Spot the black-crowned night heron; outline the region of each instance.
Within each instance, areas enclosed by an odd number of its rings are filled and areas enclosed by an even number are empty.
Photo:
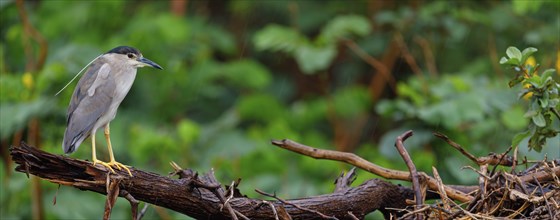
[[[134,81],[137,72],[137,68],[147,66],[155,68],[162,69],[159,65],[143,57],[139,50],[126,46],[119,46],[96,58],[89,67],[79,81],[77,86],[74,91],[67,112],[67,127],[64,135],[63,146],[64,153],[71,153],[75,151],[85,139],[91,136],[92,146],[92,160],[93,164],[100,164],[106,167],[114,173],[113,167],[119,169],[124,169],[132,176],[129,168],[114,159],[110,138],[110,123],[115,117],[118,107],[129,91]],[[110,162],[104,162],[97,159],[95,145],[95,135],[97,130],[104,126],[104,132],[110,157]]]

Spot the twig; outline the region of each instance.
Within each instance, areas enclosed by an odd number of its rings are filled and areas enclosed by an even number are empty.
[[[110,174],[107,174],[107,180],[108,184],[107,191],[107,196],[103,218],[104,220],[108,220],[110,217],[111,211],[119,195],[120,189],[119,184],[121,179],[114,179],[114,181],[110,181]]]
[[[438,71],[435,63],[435,59],[431,48],[430,47],[430,42],[424,38],[418,35],[417,35],[413,38],[416,42],[422,49],[425,59],[427,68],[428,68],[429,73],[432,77],[436,77],[438,75]]]
[[[412,215],[416,215],[416,217],[412,219],[419,219],[419,218],[423,219],[424,215],[423,217],[422,211],[423,212],[431,208],[429,207],[431,206],[423,206],[425,207],[418,208],[413,211],[409,212],[401,217],[403,219],[408,219],[408,217]]]
[[[447,136],[443,134],[438,132],[434,132],[433,135],[445,141],[451,146],[460,152],[472,161],[478,164],[478,159],[473,155],[468,152],[464,149],[463,149],[461,145],[453,141]]]
[[[504,161],[504,158],[511,158],[511,156],[507,155],[512,149],[512,146],[511,146],[506,150],[507,151],[503,153],[499,155],[498,154],[499,159],[497,164],[502,164],[502,161]],[[496,165],[495,165],[491,172],[491,174],[494,174],[498,166]],[[506,162],[510,167],[513,163],[511,160],[511,162],[506,160]],[[493,156],[492,154],[491,156]]]
[[[481,216],[480,216],[473,214],[466,210],[461,207],[461,206],[454,203],[450,203],[452,204],[457,208],[463,213],[466,215],[467,215],[472,219],[479,219],[476,217],[481,217]],[[489,219],[493,219],[491,218],[487,218],[483,216],[482,216],[482,218]]]
[[[149,207],[149,203],[144,203],[144,206],[140,213],[138,214],[136,219],[134,220],[140,220],[144,217],[148,207]]]
[[[188,185],[194,188],[203,188],[212,191],[221,188],[221,184],[210,184],[202,181],[198,178],[198,174],[195,172],[189,169],[189,170],[182,169],[179,165],[174,162],[170,162],[170,164],[174,169],[175,171],[169,174],[168,177],[174,175],[179,175],[179,178],[188,180],[187,181]]]
[[[230,214],[231,219],[236,220],[238,220],[237,216],[234,211],[234,210],[225,198],[225,196],[222,188],[218,187],[211,191],[219,198],[222,203],[223,207],[227,209]],[[211,169],[209,173],[205,176],[208,181],[212,184],[220,186],[220,185],[216,178],[215,177],[214,173],[214,169]],[[233,189],[233,184],[232,187]]]
[[[138,209],[139,201],[134,198],[130,193],[125,190],[121,190],[121,195],[122,193],[127,200],[128,200],[131,205],[131,209],[132,217],[133,220],[139,220]]]
[[[459,144],[451,140],[450,138],[443,134],[438,132],[434,132],[433,135],[445,141],[451,146],[460,152],[469,159],[478,165],[482,165],[486,164],[493,165],[497,165],[510,166],[513,164],[513,160],[511,156],[507,155],[507,152],[509,152],[509,150],[505,153],[498,155],[494,154],[496,153],[491,153],[487,156],[481,157],[478,158],[468,152]]]
[[[397,44],[400,48],[401,53],[404,60],[408,63],[414,74],[415,74],[424,82],[425,82],[423,73],[421,69],[418,65],[413,55],[410,53],[402,35],[400,32],[396,32],[394,36],[395,41],[396,40]]]
[[[492,66],[494,71],[500,79],[503,79],[504,78],[503,69],[500,65],[499,62],[499,57],[497,52],[495,38],[493,33],[491,31],[488,35],[488,49],[489,49],[488,53],[491,60]]]
[[[521,189],[524,194],[529,194],[529,193],[525,185],[526,185],[518,176],[504,172],[503,175],[505,178],[509,178],[509,179],[517,184]]]
[[[263,203],[266,204],[271,207],[271,209],[273,212],[275,219],[275,220],[279,220],[278,214],[276,209],[274,205],[271,203],[265,200],[262,200]]]
[[[244,215],[240,212],[234,209],[235,214],[239,217],[245,220],[250,220],[250,218],[248,218],[248,217]]]
[[[359,218],[358,218],[350,211],[348,212],[347,212],[349,217],[353,220],[359,220]]]
[[[551,168],[547,163],[546,166],[547,168],[551,170],[551,175],[558,186],[559,184],[560,186],[560,177],[559,179],[560,172],[556,173],[554,173],[553,169],[557,168],[559,167],[555,165],[558,164],[560,164],[560,159],[556,159],[551,162],[552,166]]]
[[[396,91],[396,82],[394,78],[391,74],[387,67],[381,62],[376,59],[370,55],[365,51],[358,46],[355,42],[350,39],[343,39],[343,43],[355,53],[359,57],[367,63],[378,71],[385,79],[388,83],[388,84],[393,91]]]
[[[511,169],[511,173],[513,174],[515,172],[516,164],[517,166],[518,150],[518,146],[516,146],[514,150],[513,161],[513,163]]]
[[[234,187],[235,181],[232,181],[232,182],[229,188],[230,192],[228,198],[225,200],[223,205],[221,209],[220,207],[220,211],[221,211],[223,207],[227,204],[229,204],[229,202],[234,196],[234,191],[235,185]]]
[[[53,206],[56,205],[58,193],[60,189],[61,185],[62,184],[56,184],[58,185],[57,189],[53,198]]]
[[[396,141],[395,146],[405,162],[407,166],[410,171],[411,179],[412,177],[413,188],[415,192],[415,196],[416,206],[414,207],[415,211],[423,205],[423,198],[421,189],[419,181],[419,176],[415,166],[410,156],[406,150],[403,144],[405,140],[413,135],[413,132],[410,130],[397,137]],[[423,215],[417,213],[416,218],[419,219],[423,219]]]
[[[299,205],[291,203],[278,197],[274,192],[274,194],[270,194],[265,192],[258,189],[255,189],[256,192],[262,195],[270,197],[275,199],[285,204],[293,206],[301,210],[316,214],[322,218],[327,219],[337,219],[336,217],[328,216],[320,212],[299,206]]]
[[[16,4],[20,18],[26,34],[23,35],[24,41],[24,48],[27,59],[26,70],[31,71],[38,71],[42,69],[46,60],[48,52],[48,44],[44,37],[40,33],[29,21],[25,8],[23,0],[17,0]],[[36,63],[34,63],[33,52],[33,47],[28,40],[28,35],[39,44],[39,55],[38,59]]]
[[[501,193],[503,194],[498,203],[492,208],[488,208],[488,203],[484,203],[485,207],[483,207],[485,211],[489,209],[491,211],[487,211],[486,214],[492,215],[496,212],[502,209],[503,207],[504,201],[505,201],[508,195],[507,193]],[[503,182],[504,187],[506,190],[511,188],[510,182],[506,180],[504,184]],[[494,192],[500,193],[501,188],[497,188],[499,189],[495,189],[489,194],[494,194]],[[513,216],[509,218],[513,218],[515,216]]]
[[[460,169],[469,169],[475,172],[480,175],[480,176],[485,178],[487,179],[491,179],[491,177],[490,177],[484,172],[482,172],[476,169],[471,166],[465,166]],[[482,165],[481,168],[482,170],[482,167],[487,167],[487,165]]]
[[[555,108],[551,107],[550,109],[556,117],[560,120],[560,113]]]
[[[340,174],[339,179],[338,177],[335,181],[335,188],[334,192],[340,192],[346,189],[354,182],[356,178],[356,174],[355,171],[356,167],[353,167],[352,169],[345,174],[343,173]]]
[[[485,164],[480,166],[479,181],[479,191],[481,196],[481,200],[483,201],[486,200],[486,190],[489,177],[487,175],[488,169],[488,165]]]
[[[545,192],[544,191],[541,184],[540,183],[534,176],[533,178],[534,180],[538,186],[540,190],[543,197],[544,197],[545,203],[547,207],[549,215],[550,215],[551,219],[555,219],[554,218],[552,211],[552,210],[548,201],[548,199]]]
[[[438,185],[438,193],[440,194],[441,200],[443,204],[445,210],[451,210],[450,206],[448,203],[448,198],[443,187],[444,186],[443,181],[442,181],[436,168],[432,166],[432,170],[434,177],[437,181]]]
[[[526,210],[526,209],[532,204],[527,201],[525,201],[521,207],[516,210],[509,210],[513,212],[513,213],[505,217],[508,219],[513,219],[518,215],[524,216],[522,218],[522,219],[526,219],[526,216],[521,213]]]
[[[288,213],[284,207],[285,206],[279,206],[277,207],[276,207],[278,215],[278,218],[281,220],[292,220],[292,218],[289,213]]]

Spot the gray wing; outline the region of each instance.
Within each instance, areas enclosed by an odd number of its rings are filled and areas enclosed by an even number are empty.
[[[76,150],[83,141],[90,135],[94,125],[101,116],[106,113],[112,101],[114,91],[116,87],[115,82],[109,79],[111,69],[108,64],[104,64],[98,60],[89,67],[78,83],[73,93],[67,113],[67,127],[64,135],[63,146],[64,153],[70,153]]]

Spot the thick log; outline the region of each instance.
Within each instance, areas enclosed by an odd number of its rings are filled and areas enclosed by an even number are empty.
[[[286,213],[293,219],[320,219],[324,218],[343,219],[362,218],[369,213],[379,209],[387,218],[390,214],[397,215],[393,209],[404,209],[406,205],[406,199],[413,199],[413,191],[408,188],[396,185],[377,179],[371,179],[356,187],[338,187],[335,193],[304,198],[285,200],[270,200],[266,201],[248,198],[235,192],[232,198],[227,200],[227,205],[223,209],[226,195],[222,198],[220,192],[229,192],[216,182],[212,173],[199,176],[191,170],[185,170],[178,172],[180,178],[176,179],[136,169],[131,166],[132,178],[124,171],[116,170],[116,173],[110,173],[101,165],[94,166],[91,162],[45,152],[22,143],[21,146],[10,148],[12,159],[18,164],[16,171],[34,175],[54,183],[103,194],[108,194],[107,190],[113,187],[110,182],[118,181],[118,197],[125,197],[129,200],[142,201],[173,210],[198,219],[231,219],[231,213],[237,213],[239,218],[262,219],[272,219]],[[228,204],[231,208],[228,212]]]

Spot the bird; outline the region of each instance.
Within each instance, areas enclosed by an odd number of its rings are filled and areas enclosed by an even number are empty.
[[[126,170],[131,177],[132,175],[130,169],[125,165],[116,161],[114,157],[110,137],[110,123],[115,117],[119,106],[129,91],[135,79],[138,68],[146,66],[163,70],[161,66],[150,60],[143,57],[142,53],[137,49],[129,46],[118,46],[99,56],[91,62],[87,70],[80,79],[71,97],[66,116],[67,120],[62,146],[64,153],[69,154],[77,150],[82,142],[86,139],[91,136],[92,156],[93,165],[99,164],[105,166],[113,173],[115,173],[113,168]],[[95,137],[96,131],[101,128],[104,128],[104,133],[110,158],[110,162],[104,162],[97,159]]]

